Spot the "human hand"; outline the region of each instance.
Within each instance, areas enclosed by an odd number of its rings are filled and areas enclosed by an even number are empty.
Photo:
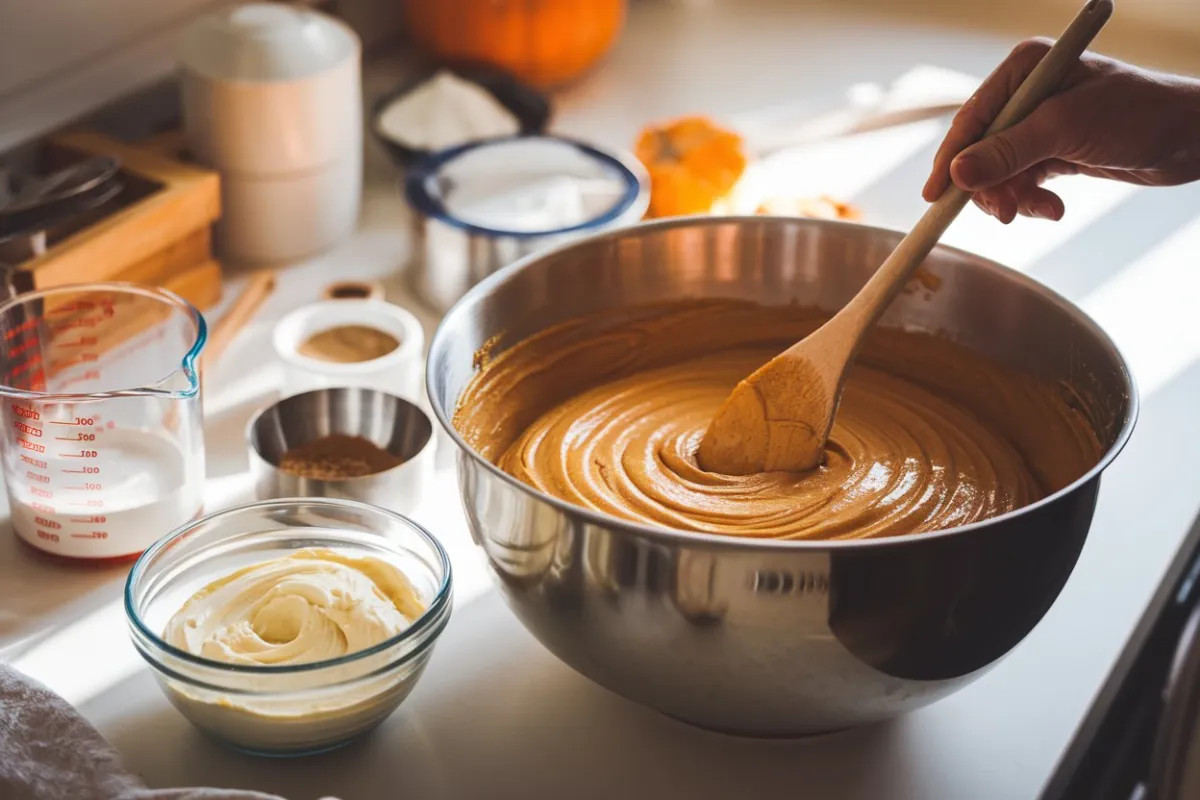
[[[973,195],[975,204],[1007,225],[1018,214],[1057,221],[1065,213],[1062,199],[1041,184],[1058,175],[1082,174],[1149,186],[1177,185],[1200,179],[1200,81],[1146,70],[1087,52],[1057,91],[1021,122],[983,141],[977,141],[1013,93],[1050,48],[1051,40],[1033,39],[1019,44],[959,111],[935,157],[933,168],[922,194],[928,203],[937,199],[952,182]]]

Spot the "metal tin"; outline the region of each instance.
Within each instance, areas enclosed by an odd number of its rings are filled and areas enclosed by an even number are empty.
[[[577,236],[632,224],[643,217],[649,205],[649,178],[643,166],[630,154],[559,136],[537,135],[506,137],[477,141],[428,156],[411,165],[404,181],[404,192],[413,212],[415,256],[412,272],[416,292],[426,304],[438,311],[446,311],[474,284],[514,261]],[[473,180],[496,182],[509,175],[516,185],[522,169],[533,180],[575,179],[587,183],[607,183],[614,200],[584,216],[581,221],[543,227],[488,225],[463,215],[453,207],[452,196],[468,190]]]
[[[288,397],[263,410],[252,419],[247,429],[247,438],[256,497],[261,500],[292,497],[323,497],[364,501],[402,514],[409,514],[419,505],[431,480],[435,443],[431,418],[413,403],[393,395],[367,388],[337,387],[316,390]],[[341,434],[366,438],[404,461],[400,465],[375,474],[337,480],[321,480],[301,477],[282,471],[277,465],[288,450],[329,434]]]

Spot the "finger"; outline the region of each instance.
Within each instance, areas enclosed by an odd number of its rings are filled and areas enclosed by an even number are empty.
[[[972,197],[973,202],[985,213],[1002,221],[1008,214],[1010,221],[1015,212],[1015,203],[1011,196],[1006,195],[1004,187],[996,187],[985,192],[976,193]]]
[[[1001,185],[973,195],[972,200],[981,210],[1005,224],[1010,224],[1019,212],[1020,203],[1012,188],[1006,185]]]
[[[1011,186],[1004,185],[996,188],[995,196],[996,218],[1003,224],[1008,225],[1015,219],[1018,213],[1019,204],[1016,195]]]
[[[978,193],[972,196],[972,202],[984,213],[990,216],[996,216],[995,211],[990,198],[984,193]]]
[[[985,80],[976,92],[958,111],[946,136],[935,155],[933,167],[922,193],[924,199],[929,202],[936,200],[951,183],[950,163],[957,154],[980,138],[1008,100],[1050,48],[1050,41],[1045,39],[1033,39],[1020,43],[1012,52]]]
[[[1061,198],[1056,193],[1041,187],[1036,187],[1028,196],[1021,198],[1019,205],[1019,213],[1027,217],[1056,221],[1061,220],[1065,213],[1065,205]]]
[[[979,207],[1005,224],[1010,224],[1017,215],[1057,221],[1064,217],[1065,209],[1063,201],[1056,193],[1038,186],[1035,177],[1032,173],[1025,173],[1018,178],[974,195],[973,199]]]
[[[1073,138],[1070,112],[1063,109],[1067,102],[1060,96],[1046,101],[1023,120],[1010,128],[969,146],[951,160],[950,172],[954,183],[966,191],[981,191],[1008,181],[1021,173],[1046,161],[1054,160],[1068,148]]]
[[[1024,216],[1056,221],[1062,218],[1065,208],[1062,200],[1057,194],[1042,187],[1041,183],[1056,173],[1059,168],[1054,161],[1041,163],[1023,172],[1000,186],[1009,191],[1015,200],[1017,213]]]

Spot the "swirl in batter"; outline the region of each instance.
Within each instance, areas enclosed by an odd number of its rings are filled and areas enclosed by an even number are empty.
[[[574,504],[625,519],[684,530],[752,537],[825,539],[875,537],[945,529],[996,516],[1035,501],[1081,476],[1100,457],[1099,441],[1071,393],[1060,387],[1011,373],[937,337],[880,330],[870,339],[849,379],[821,467],[807,472],[727,476],[700,469],[694,456],[712,416],[737,382],[821,322],[795,309],[766,309],[746,304],[708,301],[579,319],[535,335],[486,364],[464,394],[454,420],[459,433],[499,467],[537,489]]]
[[[410,582],[396,566],[376,558],[350,556],[325,548],[306,548],[277,559],[247,566],[213,582],[194,594],[167,624],[163,639],[177,648],[213,660],[242,665],[291,665],[324,661],[367,649],[404,631],[423,611],[423,606]]]

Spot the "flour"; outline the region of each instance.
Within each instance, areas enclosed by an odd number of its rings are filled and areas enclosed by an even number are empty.
[[[15,448],[5,451],[5,474],[13,524],[18,535],[36,548],[64,556],[82,558],[108,558],[137,554],[199,513],[202,501],[203,474],[189,475],[189,462],[169,438],[133,428],[100,429],[64,428],[72,436],[95,436],[92,440],[64,441],[47,424],[45,433],[34,442],[45,452]]]
[[[517,119],[483,87],[443,70],[411,92],[398,98],[386,107],[378,118],[377,127],[381,134],[403,146],[419,150],[437,151],[476,140],[517,134],[520,129]]]

